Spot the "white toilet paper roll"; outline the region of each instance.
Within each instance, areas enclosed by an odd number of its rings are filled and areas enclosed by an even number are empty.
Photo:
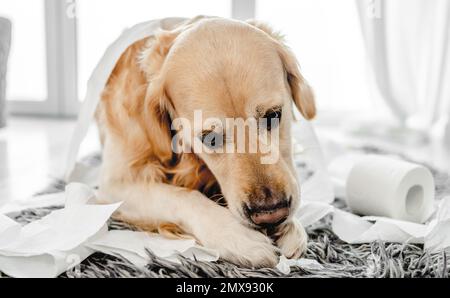
[[[426,168],[422,166],[390,158],[372,155],[369,155],[357,161],[350,171],[346,184],[347,202],[353,212],[364,215],[389,217],[395,219],[403,220],[421,223],[425,222],[433,211],[433,204],[435,195],[434,180],[430,171]]]

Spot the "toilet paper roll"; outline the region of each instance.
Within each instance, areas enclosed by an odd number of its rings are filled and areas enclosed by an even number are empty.
[[[421,223],[425,222],[433,212],[433,206],[435,194],[434,180],[430,171],[426,168],[422,166],[398,160],[379,156],[370,155],[358,160],[351,169],[346,183],[347,203],[354,213],[372,216],[382,216],[396,219]]]

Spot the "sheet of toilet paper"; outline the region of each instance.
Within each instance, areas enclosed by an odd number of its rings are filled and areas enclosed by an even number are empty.
[[[213,262],[219,260],[219,255],[217,251],[199,246],[194,239],[179,239],[175,240],[165,238],[157,234],[151,234],[144,232],[136,232],[124,230],[118,231],[111,231],[102,237],[87,244],[88,247],[106,254],[120,256],[128,260],[132,263],[139,267],[145,267],[150,261],[147,250],[159,257],[175,263],[180,263],[179,255],[180,256],[194,260]]]
[[[121,204],[99,206],[86,204],[89,200],[95,198],[90,188],[77,185],[70,185],[65,193],[66,207],[60,210],[55,211],[39,220],[23,226],[4,215],[0,215],[0,240],[0,270],[13,277],[54,277],[67,270],[83,260],[94,251],[82,245],[106,232],[105,224],[112,214]]]
[[[295,163],[304,163],[307,167],[314,174],[304,181],[299,181],[301,185],[301,194],[302,200],[326,203],[331,204],[335,199],[334,191],[332,181],[328,173],[327,163],[318,138],[312,124],[301,115],[298,115],[299,120],[294,123],[292,127],[294,154]],[[305,169],[297,169],[300,171]]]
[[[146,249],[150,250],[157,256],[176,262],[179,255],[201,261],[216,261],[219,256],[216,252],[197,245],[194,240],[167,240],[158,235],[129,231],[108,231],[107,222],[121,204],[99,205],[91,204],[96,199],[94,190],[87,185],[74,183],[67,186],[66,192],[58,194],[65,199],[65,208],[54,211],[41,219],[23,226],[5,215],[0,213],[0,271],[12,277],[57,277],[62,273],[78,265],[94,252],[99,251],[113,255],[119,255],[124,257],[134,264],[142,266],[148,263],[149,259],[146,253]]]
[[[276,267],[281,273],[286,274],[286,275],[291,273],[291,268],[294,267],[301,268],[305,270],[312,271],[319,271],[324,269],[324,268],[318,261],[304,258],[295,260],[293,259],[287,259],[286,257],[282,256],[281,255],[279,263]]]
[[[343,241],[350,244],[360,244],[378,241],[397,243],[424,244],[424,248],[432,253],[436,253],[450,248],[450,197],[446,197],[439,202],[436,214],[430,222],[426,224],[421,224],[382,217],[370,216],[361,217],[342,210],[331,205],[318,202],[305,202],[299,212],[298,217],[300,222],[305,226],[309,226],[329,215],[333,215],[331,220],[333,232]]]
[[[102,92],[118,60],[128,47],[134,43],[145,38],[153,36],[159,30],[170,29],[186,20],[183,18],[166,18],[168,19],[155,20],[139,24],[129,29],[125,30],[121,36],[109,47],[93,72],[87,84],[87,91],[81,108],[76,126],[71,141],[65,167],[61,176],[65,178],[65,181],[70,182],[74,181],[72,176],[77,160],[80,147],[86,136],[93,121],[96,108],[100,100]]]
[[[64,206],[65,202],[65,198],[64,194],[60,193],[56,193],[52,194],[49,194],[31,197],[19,200],[13,200],[4,205],[0,206],[0,214],[4,214],[17,213],[29,209],[41,208],[51,206]]]

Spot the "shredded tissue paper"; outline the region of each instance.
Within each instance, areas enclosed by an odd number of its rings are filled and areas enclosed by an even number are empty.
[[[0,270],[11,277],[55,277],[79,264],[94,252],[98,251],[113,255],[119,255],[125,258],[137,266],[144,266],[149,260],[145,249],[151,250],[155,255],[177,262],[177,255],[202,261],[216,261],[219,257],[216,252],[197,245],[194,240],[169,240],[155,234],[130,231],[108,231],[107,222],[120,205],[120,203],[108,205],[95,205],[96,194],[88,185],[73,183],[68,185],[65,192],[57,195],[65,198],[65,208],[50,213],[50,214],[39,220],[23,226],[3,214],[0,214]]]
[[[170,240],[155,234],[131,231],[108,231],[107,222],[121,204],[101,205],[95,204],[96,194],[94,188],[98,185],[99,168],[76,163],[80,147],[89,129],[102,90],[116,62],[127,47],[136,41],[152,35],[156,30],[174,28],[185,19],[165,19],[140,24],[126,31],[106,52],[90,79],[86,96],[71,143],[66,170],[64,175],[69,183],[65,192],[40,196],[19,202],[12,202],[0,208],[0,271],[12,277],[55,277],[76,266],[96,251],[125,258],[137,266],[145,266],[148,261],[147,248],[159,257],[178,262],[178,255],[201,261],[216,261],[220,257],[216,251],[202,247],[194,239]],[[450,247],[450,197],[435,201],[434,182],[429,170],[420,166],[375,156],[339,157],[327,165],[313,128],[303,117],[295,128],[296,162],[305,163],[313,172],[312,176],[300,181],[302,192],[302,205],[295,218],[307,227],[332,214],[332,230],[341,240],[351,244],[368,243],[379,240],[390,242],[423,244],[430,252],[437,252]],[[54,211],[38,221],[23,225],[5,215],[25,209],[63,205],[63,209]],[[323,267],[317,261],[305,259],[289,260],[282,256],[277,268],[287,275],[293,265],[309,270],[319,270]],[[342,210],[333,205],[336,196],[346,200],[353,213]]]

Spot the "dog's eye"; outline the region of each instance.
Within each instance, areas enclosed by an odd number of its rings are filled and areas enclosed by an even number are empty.
[[[224,138],[223,134],[220,134],[216,132],[212,131],[206,133],[201,136],[201,140],[204,145],[213,150],[218,149],[222,147],[224,142]]]
[[[281,121],[282,115],[282,110],[280,109],[273,109],[269,111],[268,111],[263,118],[263,126],[269,131],[271,131],[273,129],[278,127]]]

